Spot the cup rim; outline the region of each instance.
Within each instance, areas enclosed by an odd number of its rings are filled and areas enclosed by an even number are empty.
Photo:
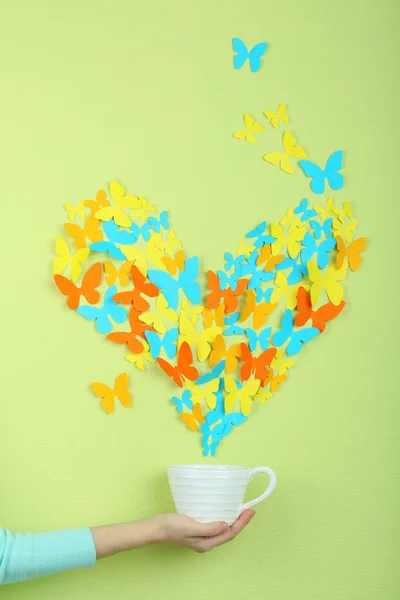
[[[245,471],[249,470],[249,467],[240,466],[236,465],[212,465],[190,464],[180,464],[176,465],[171,465],[166,468],[169,470],[181,470],[183,469],[195,471],[195,470],[204,471],[219,471],[219,472],[228,470],[241,471]]]

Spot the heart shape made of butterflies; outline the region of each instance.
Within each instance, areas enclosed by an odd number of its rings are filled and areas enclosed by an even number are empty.
[[[342,282],[348,270],[358,270],[366,243],[366,238],[352,239],[357,225],[348,202],[337,208],[330,197],[323,206],[309,207],[306,198],[295,208],[289,208],[280,221],[268,227],[265,221],[247,233],[239,243],[235,254],[225,253],[225,269],[207,272],[208,290],[203,294],[198,280],[199,270],[198,257],[186,257],[181,243],[170,227],[166,210],[160,213],[144,198],[131,195],[115,180],[109,186],[110,197],[101,189],[95,199],[84,200],[76,206],[65,204],[69,220],[63,227],[71,243],[61,236],[56,239],[56,256],[53,269],[55,284],[65,297],[68,308],[95,324],[97,331],[105,335],[109,341],[127,348],[126,359],[143,371],[149,363],[157,363],[176,386],[177,392],[172,399],[179,416],[192,431],[200,431],[204,453],[214,455],[222,439],[246,420],[255,404],[264,404],[287,378],[288,371],[295,363],[292,357],[300,352],[306,343],[319,336],[344,307]],[[70,277],[63,274],[69,265]]]

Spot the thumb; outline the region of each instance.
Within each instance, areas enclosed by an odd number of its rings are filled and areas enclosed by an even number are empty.
[[[200,523],[196,522],[193,527],[193,536],[202,537],[213,537],[221,534],[229,530],[228,524],[224,522]]]

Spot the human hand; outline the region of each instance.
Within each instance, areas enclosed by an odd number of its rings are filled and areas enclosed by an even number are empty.
[[[174,544],[186,547],[200,553],[208,552],[214,548],[234,539],[250,522],[256,513],[252,509],[247,509],[240,516],[230,527],[225,522],[215,522],[206,524],[200,523],[191,518],[184,515],[176,514],[164,514],[153,518],[157,520],[160,533],[160,541]]]

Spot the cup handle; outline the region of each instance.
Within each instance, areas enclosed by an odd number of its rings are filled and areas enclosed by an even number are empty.
[[[242,504],[240,510],[240,514],[245,510],[250,508],[261,502],[271,495],[275,489],[277,482],[277,477],[275,473],[271,468],[267,467],[260,466],[252,469],[250,475],[248,484],[250,483],[255,476],[259,473],[264,473],[268,475],[270,480],[269,484],[265,492],[256,498],[246,503]]]

